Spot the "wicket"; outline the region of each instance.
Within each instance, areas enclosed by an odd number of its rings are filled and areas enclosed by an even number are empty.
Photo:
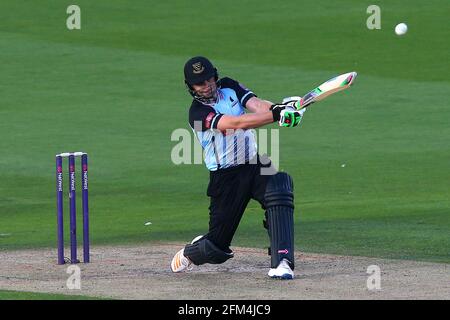
[[[69,175],[69,198],[70,220],[70,249],[71,249],[70,264],[79,263],[77,255],[76,211],[76,198],[75,175],[75,157],[81,157],[81,170],[82,198],[83,220],[83,263],[90,263],[89,244],[89,217],[88,194],[88,157],[87,153],[81,152],[75,152],[73,153],[62,153],[56,155],[56,185],[57,207],[57,227],[58,249],[58,264],[65,264],[64,250],[63,197],[63,158],[68,157]]]

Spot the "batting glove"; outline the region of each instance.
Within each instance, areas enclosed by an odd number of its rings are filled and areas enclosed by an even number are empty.
[[[274,122],[276,122],[280,120],[280,115],[282,110],[283,111],[286,107],[286,105],[282,104],[275,104],[271,106],[270,109],[272,112]]]
[[[294,109],[299,109],[299,104],[302,98],[303,97],[297,96],[290,96],[292,97],[287,97],[283,99],[282,104],[289,106]]]
[[[300,124],[302,117],[303,112],[286,108],[280,112],[280,119],[278,122],[280,126],[287,127],[294,127]]]

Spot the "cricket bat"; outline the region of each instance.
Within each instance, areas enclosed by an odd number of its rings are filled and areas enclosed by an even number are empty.
[[[339,91],[349,88],[353,83],[357,75],[357,72],[350,72],[335,77],[323,83],[311,91],[304,95],[300,101],[296,105],[298,110],[305,108],[309,106],[314,102],[322,100],[331,95]]]

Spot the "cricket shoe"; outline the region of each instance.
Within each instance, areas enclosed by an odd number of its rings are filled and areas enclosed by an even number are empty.
[[[281,279],[286,280],[293,279],[294,277],[294,273],[290,266],[289,265],[288,260],[284,259],[282,259],[277,268],[271,268],[268,273],[268,276],[275,279]]]
[[[191,241],[191,244],[193,244],[204,237],[202,236],[204,235],[200,235],[196,237]]]
[[[172,260],[171,264],[171,268],[174,273],[182,272],[183,271],[192,269],[192,263],[188,258],[184,256],[184,248],[183,248],[176,253]]]

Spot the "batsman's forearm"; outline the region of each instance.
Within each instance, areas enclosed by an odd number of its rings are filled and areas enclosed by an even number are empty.
[[[217,128],[222,131],[229,129],[248,129],[257,128],[274,122],[273,115],[274,114],[270,111],[262,113],[252,113],[246,114],[239,116],[223,116],[219,121]]]
[[[263,113],[269,111],[270,111],[270,109],[273,104],[272,102],[265,100],[262,100],[258,101],[258,107],[256,111],[256,113]]]
[[[240,124],[243,129],[257,128],[274,122],[273,115],[274,114],[270,111],[266,111],[268,112],[249,114],[245,114],[239,117],[241,122]]]
[[[272,102],[255,97],[253,97],[249,99],[250,100],[246,103],[246,107],[250,112],[255,113],[262,113],[266,112],[270,110],[270,108],[273,104]]]

